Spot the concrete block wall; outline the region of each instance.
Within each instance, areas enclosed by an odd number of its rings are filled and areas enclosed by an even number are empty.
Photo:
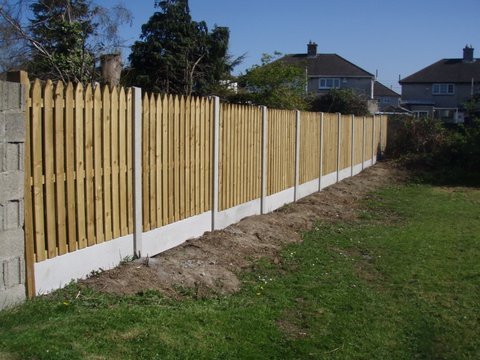
[[[25,131],[24,98],[21,84],[15,83],[0,81],[0,309],[6,308],[22,301],[26,298],[25,287],[24,233],[23,229],[24,221],[23,215],[24,211],[24,153]]]

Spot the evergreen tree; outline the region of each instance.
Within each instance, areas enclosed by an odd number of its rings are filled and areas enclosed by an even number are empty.
[[[118,35],[118,26],[131,21],[131,12],[121,5],[116,5],[109,9],[97,5],[90,0],[41,0],[26,2],[21,1],[11,6],[4,5],[9,0],[0,0],[0,29],[2,33],[0,37],[0,45],[3,51],[14,54],[25,44],[29,46],[21,57],[9,64],[28,63],[27,69],[32,76],[47,79],[78,82],[86,82],[97,80],[95,70],[95,63],[101,54],[110,53],[118,53],[121,41]],[[24,21],[25,17],[20,15],[22,8],[29,2],[32,14],[31,19]],[[12,46],[11,39],[17,39],[18,46]],[[3,66],[11,67],[6,61]]]
[[[88,47],[87,40],[93,33],[97,25],[92,22],[92,14],[95,10],[90,7],[91,3],[86,0],[44,0],[33,3],[31,7],[34,18],[30,20],[32,31],[32,37],[35,42],[42,45],[43,49],[39,51],[36,47],[32,47],[32,53],[33,57],[29,71],[38,77],[60,79],[65,81],[84,82],[92,79],[94,67],[94,56]],[[50,56],[45,56],[46,51]]]
[[[227,53],[228,48],[229,32],[228,28],[222,27],[215,27],[211,33],[204,21],[197,22],[192,20],[189,7],[188,0],[166,0],[156,2],[161,11],[156,11],[142,28],[140,39],[132,47],[130,58],[133,73],[131,83],[152,91],[189,95],[194,94],[201,95],[206,94],[214,88],[221,80],[227,76],[234,65],[230,60]]]

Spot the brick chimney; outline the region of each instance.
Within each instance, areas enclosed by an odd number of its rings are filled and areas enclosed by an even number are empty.
[[[307,44],[307,56],[310,57],[315,57],[317,54],[317,44],[311,41]]]
[[[470,45],[469,47],[467,44],[463,50],[463,61],[466,62],[473,62],[474,60],[474,48]]]

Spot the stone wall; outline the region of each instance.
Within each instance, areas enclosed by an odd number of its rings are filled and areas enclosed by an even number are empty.
[[[21,84],[15,83],[0,81],[0,309],[2,309],[25,300],[25,271],[23,217],[24,211],[23,207],[24,187],[24,153],[25,131],[24,98]]]

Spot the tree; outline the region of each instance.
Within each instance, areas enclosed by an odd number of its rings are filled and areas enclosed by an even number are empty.
[[[0,16],[0,72],[4,72],[9,70],[23,67],[28,61],[28,43],[20,36],[18,34],[11,25],[4,17]],[[5,13],[13,21],[18,23],[23,14],[24,8],[21,3],[13,3],[8,0],[0,0],[0,14]]]
[[[197,22],[192,20],[189,7],[188,0],[166,0],[159,1],[155,5],[161,9],[151,16],[147,23],[143,25],[140,40],[134,43],[129,59],[132,67],[131,83],[149,90],[178,94],[191,95],[192,93],[200,95],[206,94],[228,75],[235,64],[228,55],[229,29],[225,27],[215,27],[210,33],[204,21]]]
[[[464,107],[467,115],[465,121],[467,126],[475,123],[475,120],[479,120],[480,118],[480,93],[475,93],[477,94],[473,94],[464,104]]]
[[[323,112],[334,113],[352,114],[360,116],[367,115],[370,113],[368,108],[366,99],[357,94],[353,89],[331,89],[327,94],[321,95],[317,95],[310,99],[310,110]]]
[[[93,34],[96,24],[92,22],[92,10],[86,0],[74,0],[70,1],[56,0],[43,0],[30,5],[33,15],[31,22],[33,40],[43,46],[42,50],[32,46],[32,61],[29,71],[36,76],[54,78],[58,77],[65,81],[85,82],[93,79],[93,73],[95,64],[94,55],[87,46],[87,40]],[[46,52],[50,56],[45,56]]]
[[[246,71],[246,73],[240,77],[239,82],[243,90],[240,94],[233,98],[232,101],[239,102],[245,102],[277,108],[286,109],[297,109],[301,110],[306,108],[305,93],[306,80],[304,71],[300,67],[282,62],[280,58],[281,53],[275,51],[274,55],[263,54],[260,65],[255,65]]]
[[[4,7],[0,7],[0,15],[4,21],[17,36],[27,42],[30,48],[30,59],[28,70],[33,76],[55,80],[82,82],[92,81],[96,78],[95,69],[95,64],[98,54],[118,47],[120,42],[117,31],[120,24],[130,21],[131,13],[123,7],[118,5],[109,10],[97,5],[88,0],[39,0],[32,2],[27,2],[32,12],[32,17],[27,23],[23,23]]]

